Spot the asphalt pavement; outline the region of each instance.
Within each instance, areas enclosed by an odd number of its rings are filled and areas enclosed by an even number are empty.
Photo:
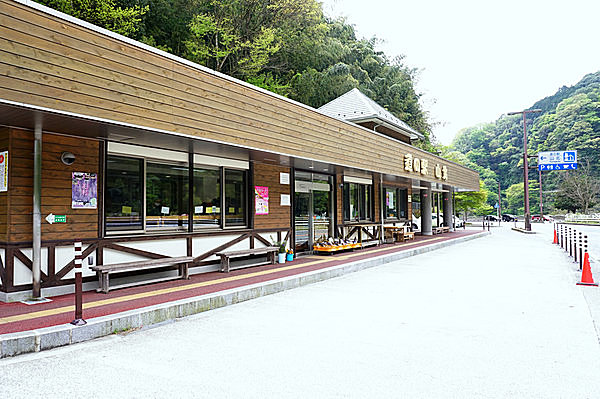
[[[600,398],[600,347],[593,316],[598,287],[577,287],[578,267],[552,240],[552,225],[533,225],[540,234],[528,235],[513,231],[507,225],[493,228],[490,236],[310,285],[207,312],[153,328],[119,334],[76,345],[0,360],[0,398],[118,397],[281,398]]]

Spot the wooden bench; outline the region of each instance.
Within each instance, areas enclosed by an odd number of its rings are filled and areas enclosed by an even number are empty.
[[[433,235],[438,234],[442,234],[443,232],[443,228],[441,227],[432,227],[432,233]]]
[[[403,241],[412,240],[414,240],[415,234],[414,232],[405,231],[403,234]]]
[[[445,233],[450,232],[450,227],[446,226],[442,226],[441,229],[442,229],[442,233]]]
[[[167,281],[177,279],[189,279],[188,265],[194,261],[194,257],[183,256],[185,257],[172,257],[130,262],[92,266],[91,269],[95,271],[99,279],[99,288],[95,291],[100,292],[108,293],[110,289],[115,289],[147,284],[162,281]],[[170,266],[179,266],[179,272],[178,276],[165,277],[121,284],[110,287],[109,282],[109,275],[119,273],[165,267]]]
[[[231,270],[255,266],[270,264],[275,264],[276,255],[279,251],[279,247],[273,246],[269,247],[265,247],[233,251],[227,251],[215,253],[221,258],[221,272],[225,272],[227,273]],[[266,255],[268,260],[247,264],[243,264],[232,268],[230,265],[230,259],[235,258],[243,257],[253,255]]]

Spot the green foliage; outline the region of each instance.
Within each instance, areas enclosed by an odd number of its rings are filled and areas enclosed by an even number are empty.
[[[577,150],[580,166],[589,160],[590,166],[589,175],[596,178],[600,177],[600,71],[586,76],[573,87],[562,87],[556,94],[539,101],[530,108],[541,108],[543,113],[530,115],[527,122],[528,150],[529,156],[541,151]],[[516,187],[520,184],[520,190],[523,191],[523,147],[523,128],[521,115],[503,116],[493,123],[479,125],[461,130],[451,145],[451,149],[462,152],[470,162],[477,164],[474,169],[478,170],[488,189],[492,192],[493,180],[500,182],[501,188],[505,190],[510,212],[522,214],[523,204],[523,193],[518,206]],[[543,172],[543,188],[546,205],[562,209],[574,209],[560,193],[556,198],[546,193],[558,190],[563,171]],[[539,187],[530,187],[530,209],[535,213],[534,209],[539,209]],[[537,173],[530,172],[530,181],[536,182],[538,177]],[[532,164],[536,165],[536,159],[530,159]]]
[[[142,16],[149,10],[148,6],[135,5],[131,7],[120,7],[115,0],[35,0],[42,4],[62,12],[84,20],[93,24],[126,36],[134,34],[139,28]]]
[[[455,198],[456,210],[467,212],[471,211],[478,215],[484,215],[490,213],[494,208],[487,203],[487,198],[489,194],[482,181],[480,181],[480,190],[476,192],[455,193]]]
[[[598,194],[600,194],[600,179],[592,176],[590,163],[588,161],[583,167],[576,171],[567,171],[561,177],[559,187],[559,201],[565,208],[572,211],[581,210],[582,213],[587,214],[590,207],[594,205],[598,202]]]
[[[353,88],[358,88],[389,111],[423,134],[426,139],[418,144],[424,150],[435,152],[428,116],[419,103],[421,95],[414,88],[419,71],[404,65],[402,57],[390,58],[376,49],[378,42],[377,38],[357,39],[354,28],[343,19],[331,19],[324,16],[321,3],[316,0],[40,0],[43,4],[185,58],[313,107],[319,107]]]

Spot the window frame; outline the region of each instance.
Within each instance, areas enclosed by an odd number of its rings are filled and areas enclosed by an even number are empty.
[[[382,208],[384,211],[384,222],[391,222],[406,221],[409,219],[408,214],[408,187],[400,187],[387,185],[383,184],[383,192],[381,204]],[[394,208],[397,216],[394,218],[389,218],[387,215],[387,205],[385,200],[387,196],[387,190],[392,190],[394,193],[396,207]],[[404,206],[405,216],[403,217],[399,216]],[[401,191],[406,195],[400,196]],[[401,206],[400,198],[402,200],[403,207]]]
[[[114,230],[107,228],[107,222],[106,207],[102,212],[102,225],[104,237],[124,235],[159,235],[165,233],[179,234],[209,232],[228,230],[246,229],[250,228],[251,220],[249,206],[249,178],[251,169],[233,166],[213,165],[202,163],[190,162],[190,153],[179,153],[179,159],[173,160],[147,155],[153,150],[141,146],[138,154],[135,150],[131,152],[123,151],[110,151],[107,145],[105,154],[104,167],[105,174],[108,169],[108,162],[110,157],[115,157],[142,161],[141,182],[142,197],[141,202],[141,229]],[[148,230],[146,226],[147,216],[147,180],[148,162],[173,166],[185,166],[188,171],[188,186],[188,198],[193,198],[194,192],[194,169],[205,169],[218,170],[220,182],[220,219],[218,225],[194,229],[193,213],[194,209],[193,200],[187,201],[193,208],[188,210],[187,228],[181,229],[176,227],[154,228]],[[243,224],[237,225],[227,225],[225,207],[226,198],[225,177],[227,170],[233,170],[242,172],[243,176],[241,203],[243,207]],[[108,182],[104,179],[103,194],[105,199]],[[156,154],[160,154],[174,151],[158,149]],[[187,160],[183,161],[184,154]],[[216,159],[216,157],[207,157]]]
[[[343,183],[343,199],[342,203],[343,207],[343,222],[350,222],[359,223],[362,222],[373,222],[374,218],[374,194],[373,185],[348,181]],[[351,198],[350,193],[351,190],[350,185],[356,185],[356,190],[358,190],[358,219],[352,219],[350,212],[350,202]]]

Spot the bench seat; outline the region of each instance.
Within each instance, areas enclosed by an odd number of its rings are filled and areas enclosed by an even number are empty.
[[[99,288],[95,291],[107,293],[112,289],[124,288],[134,286],[148,284],[161,281],[167,281],[177,279],[189,279],[189,272],[188,268],[189,264],[193,262],[194,257],[182,256],[184,257],[169,257],[156,259],[128,262],[112,264],[98,265],[90,267],[91,270],[95,271],[99,279]],[[179,275],[177,276],[159,278],[115,285],[111,287],[109,283],[109,275],[119,273],[157,268],[166,267],[170,266],[179,266]]]
[[[273,246],[268,247],[254,248],[250,249],[231,251],[224,251],[214,254],[221,258],[221,272],[225,272],[227,273],[232,270],[249,267],[270,264],[275,264],[276,255],[279,251],[279,247]],[[235,258],[243,257],[253,255],[266,255],[268,260],[248,264],[238,265],[232,268],[230,264],[230,259]]]
[[[414,240],[415,236],[415,233],[413,232],[405,231],[403,234],[403,241]]]

